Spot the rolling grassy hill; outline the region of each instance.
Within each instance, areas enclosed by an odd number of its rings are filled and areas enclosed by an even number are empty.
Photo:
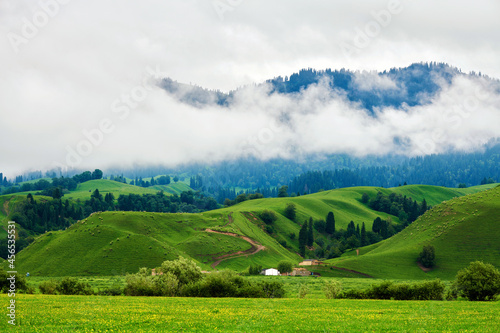
[[[92,192],[98,189],[101,194],[112,193],[117,199],[120,194],[156,194],[158,190],[136,186],[114,181],[100,179],[102,180],[92,180],[79,184],[76,190],[72,191],[64,196],[64,198],[73,199],[89,199]]]
[[[468,265],[471,261],[482,260],[500,267],[500,187],[495,187],[486,191],[453,199],[437,205],[400,233],[382,242],[360,249],[360,256],[351,253],[329,261],[333,265],[362,272],[378,278],[422,279],[438,277],[444,279],[453,279],[458,270]],[[426,273],[419,268],[416,261],[417,257],[423,246],[428,244],[434,245],[436,253],[436,268]]]
[[[311,216],[315,219],[325,218],[329,211],[334,211],[337,228],[345,229],[351,220],[357,223],[365,222],[368,230],[376,216],[387,218],[388,214],[373,211],[361,202],[361,196],[365,192],[374,197],[379,190],[387,194],[392,191],[413,197],[418,200],[424,196],[429,204],[435,204],[445,199],[483,190],[489,186],[464,189],[451,189],[431,186],[415,185],[388,189],[369,187],[358,187],[333,190],[297,197],[262,199],[248,201],[226,208],[200,214],[174,214],[131,212],[113,212],[97,213],[63,231],[45,233],[37,238],[35,242],[19,253],[17,260],[17,269],[21,272],[29,272],[33,275],[58,276],[69,275],[111,275],[137,271],[139,267],[157,267],[162,261],[176,258],[180,255],[193,258],[205,269],[218,262],[217,268],[246,269],[251,263],[269,267],[275,266],[280,260],[289,260],[297,264],[301,259],[297,254],[299,241],[290,237],[291,232],[298,235],[301,223]],[[386,277],[398,270],[392,266],[397,260],[387,264],[383,250],[389,244],[389,240],[361,250],[365,255],[358,258],[347,257],[334,261],[335,265],[356,270],[375,276]],[[416,222],[403,233],[411,235],[401,241],[402,233],[394,238],[399,240],[399,249],[409,258],[420,251],[423,242],[427,242],[427,237],[418,242],[411,232],[417,226]],[[264,225],[257,215],[265,209],[275,210],[279,219],[274,223],[275,233],[273,237],[263,231]],[[112,191],[118,192],[128,186],[119,182],[118,191],[110,185],[109,181],[94,181],[79,187],[80,193],[85,193],[97,186],[101,192]],[[282,215],[286,205],[291,202],[297,206],[297,221],[291,221]],[[399,275],[403,277],[424,274],[417,268]],[[248,237],[256,244],[265,247],[259,251],[242,236]],[[358,260],[369,257],[369,252],[376,258],[367,264]],[[437,253],[444,253],[445,244],[442,248],[435,245]],[[232,233],[228,235],[207,232],[208,228],[217,232]],[[398,219],[392,215],[392,220],[398,224]],[[284,240],[289,248],[281,246]],[[381,250],[383,255],[374,256]],[[462,200],[470,200],[468,195]],[[135,190],[143,188],[132,186]],[[427,276],[437,275],[431,272]],[[438,261],[438,265],[446,264]]]
[[[142,187],[104,179],[99,180],[92,180],[78,184],[78,186],[75,190],[65,194],[64,199],[75,199],[85,200],[90,198],[91,193],[97,188],[101,194],[112,193],[117,199],[120,194],[136,194],[140,195],[145,194],[155,194],[162,189],[166,195],[173,194],[179,194],[185,191],[193,190],[188,185],[182,182],[174,183],[167,185],[160,185],[144,188]],[[35,194],[35,193],[40,191],[31,191],[27,192],[18,192],[13,195],[25,196],[29,193]]]

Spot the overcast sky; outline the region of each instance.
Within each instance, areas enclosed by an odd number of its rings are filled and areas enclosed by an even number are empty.
[[[303,93],[298,100],[277,96],[266,98],[265,92],[247,88],[231,112],[213,106],[201,110],[180,104],[154,86],[154,78],[168,76],[178,81],[226,91],[281,75],[286,76],[303,68],[325,69],[382,70],[422,61],[446,62],[467,72],[472,70],[500,79],[500,2],[496,0],[462,1],[402,1],[195,0],[163,1],[0,0],[0,171],[12,176],[23,170],[39,170],[53,167],[104,168],[108,166],[159,163],[170,166],[193,161],[223,160],[249,154],[264,157],[289,156],[297,152],[347,152],[359,155],[388,152],[402,141],[406,153],[435,153],[450,149],[475,149],[498,134],[498,97],[480,80],[463,80],[446,87],[430,107],[413,109],[403,116],[393,110],[381,110],[380,121],[373,123],[365,114],[336,95],[326,102],[321,97],[330,93],[320,85]],[[464,104],[463,97],[470,95],[477,104],[465,114],[458,115],[449,127],[450,119],[434,119],[437,110],[454,109],[453,101]],[[291,121],[286,128],[275,121],[285,113]],[[366,142],[380,137],[374,145],[366,146]],[[353,136],[348,143],[339,133]]]

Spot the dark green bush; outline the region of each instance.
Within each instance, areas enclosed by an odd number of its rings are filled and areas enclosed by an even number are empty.
[[[33,293],[33,288],[29,286],[24,275],[18,274],[14,274],[15,276],[15,287],[16,293]],[[7,279],[11,277],[11,274],[8,274],[5,270],[1,269],[0,270],[0,291],[3,293],[8,293],[10,289],[11,282]]]
[[[249,275],[259,275],[262,270],[262,266],[260,265],[250,265],[248,271],[249,271]]]
[[[418,262],[420,262],[424,267],[429,268],[433,267],[435,263],[435,250],[433,246],[431,245],[427,245],[423,247],[422,251],[419,255],[418,258]]]
[[[259,215],[260,219],[265,223],[267,224],[271,224],[275,222],[277,220],[277,216],[274,211],[268,210],[263,210]]]
[[[480,261],[470,263],[468,267],[461,270],[457,273],[456,279],[453,284],[452,288],[457,295],[465,297],[472,301],[490,301],[495,300],[496,295],[500,294],[500,272],[493,265],[484,263]]]
[[[257,287],[263,292],[263,296],[261,297],[268,298],[282,298],[285,296],[285,292],[283,283],[278,281],[262,281],[257,284]]]
[[[438,279],[435,280],[412,283],[394,283],[390,281],[385,281],[376,285],[372,285],[368,290],[352,290],[346,291],[339,295],[340,298],[361,299],[383,299],[406,300],[442,300],[444,296],[445,286],[443,282]]]
[[[49,281],[45,281],[39,284],[39,289],[42,294],[56,294],[58,282],[55,280],[47,280]]]
[[[92,295],[93,291],[91,287],[88,283],[79,282],[76,278],[64,277],[57,285],[56,290],[59,294],[66,295]]]

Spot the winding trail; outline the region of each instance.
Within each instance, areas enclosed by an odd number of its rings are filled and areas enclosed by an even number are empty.
[[[228,236],[240,238],[246,241],[252,245],[250,249],[243,251],[239,251],[222,255],[221,256],[213,257],[214,260],[217,260],[210,266],[214,268],[224,260],[231,259],[243,256],[253,255],[265,249],[265,246],[261,245],[250,238],[246,236],[242,236],[234,233],[228,232],[223,232],[210,229],[205,229],[206,232],[221,234],[228,235]],[[225,226],[233,222],[232,213],[228,215],[229,222]]]
[[[10,200],[8,200],[4,202],[3,205],[4,211],[7,216],[8,216],[10,212],[9,211],[9,206]]]

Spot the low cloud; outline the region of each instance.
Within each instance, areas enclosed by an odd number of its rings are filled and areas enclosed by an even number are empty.
[[[382,91],[387,90],[398,89],[397,84],[389,77],[384,75],[380,75],[376,72],[371,72],[364,71],[360,72],[356,72],[354,75],[354,83],[358,89],[363,91],[380,90]]]
[[[39,0],[0,1],[0,63],[2,67],[0,109],[0,171],[12,176],[24,170],[50,169],[54,166],[84,168],[160,164],[171,166],[193,162],[212,162],[248,156],[262,158],[305,156],[310,153],[346,153],[358,155],[395,153],[408,155],[437,153],[452,150],[475,150],[499,135],[499,99],[489,82],[477,77],[458,77],[450,86],[443,82],[441,92],[425,105],[399,110],[377,108],[377,118],[319,83],[294,96],[271,94],[266,86],[250,86],[235,93],[230,109],[215,104],[190,106],[177,100],[149,81],[167,77],[213,89],[228,91],[247,84],[260,82],[278,75],[285,76],[304,68],[384,69],[409,65],[413,61],[449,61],[465,70],[481,70],[498,77],[499,46],[496,42],[498,2],[490,0],[474,7],[449,1],[444,5],[432,3],[432,14],[421,4],[408,4],[384,31],[356,56],[346,60],[338,46],[373,19],[370,12],[387,8],[387,1],[363,1],[355,5],[334,2],[311,4],[300,1],[246,1],[227,12],[222,21],[209,1],[146,1],[141,2],[105,1],[44,1],[61,4],[45,22]],[[362,72],[356,79],[359,89],[393,89],[393,82]],[[29,23],[39,25],[15,50],[8,36],[13,33],[24,38],[23,31]],[[459,11],[458,15],[448,16],[450,3]],[[439,29],[444,16],[448,18],[447,29]],[[464,16],[480,24],[464,25]]]
[[[39,117],[40,131],[30,128],[31,133],[23,130],[21,118],[17,124],[9,123],[10,133],[14,140],[22,140],[29,135],[33,138],[28,144],[16,148],[15,154],[28,165],[37,168],[63,165],[78,168],[132,167],[136,165],[162,165],[170,167],[188,163],[211,163],[251,156],[259,159],[304,157],[309,154],[324,154],[345,153],[358,156],[396,154],[409,156],[433,154],[454,151],[476,151],[493,139],[498,138],[500,131],[500,96],[490,82],[482,78],[457,76],[451,84],[443,87],[429,104],[401,109],[386,108],[377,110],[375,117],[362,108],[330,90],[326,82],[314,85],[296,95],[269,94],[270,89],[266,85],[249,87],[239,90],[229,108],[213,104],[200,108],[183,103],[156,86],[152,86],[146,97],[121,120],[122,113],[114,113],[111,107],[99,117],[93,112],[89,122],[67,122],[72,115],[60,115],[64,121]],[[109,133],[105,133],[99,126],[103,119],[107,119]],[[89,154],[81,154],[78,162],[74,155],[90,147]],[[53,135],[43,135],[52,131]]]

